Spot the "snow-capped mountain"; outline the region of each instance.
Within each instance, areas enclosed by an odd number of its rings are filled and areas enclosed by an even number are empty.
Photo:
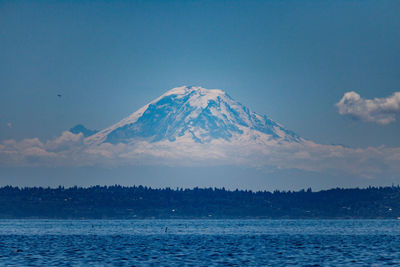
[[[146,141],[150,143],[167,140],[171,142],[182,139],[191,140],[196,143],[204,144],[216,140],[224,140],[228,142],[235,140],[256,140],[283,142],[302,142],[302,138],[265,116],[259,115],[232,98],[222,90],[214,89],[206,89],[201,87],[183,86],[170,90],[121,121],[86,138],[86,143],[93,144],[109,143],[113,144],[122,143],[131,143],[137,141]]]

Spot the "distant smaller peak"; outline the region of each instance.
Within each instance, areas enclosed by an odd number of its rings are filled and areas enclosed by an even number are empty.
[[[71,133],[76,134],[82,133],[84,137],[88,137],[97,133],[99,131],[95,130],[92,130],[88,129],[84,126],[82,124],[78,124],[69,130]]]

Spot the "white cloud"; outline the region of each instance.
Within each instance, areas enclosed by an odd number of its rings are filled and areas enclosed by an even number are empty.
[[[336,105],[338,108],[339,114],[344,115],[349,115],[355,118],[363,121],[372,122],[380,124],[388,124],[394,122],[396,119],[396,114],[400,113],[400,92],[396,92],[392,95],[388,97],[384,98],[365,99],[355,92],[351,91],[344,94],[342,98]]]
[[[178,139],[174,142],[164,141],[153,143],[142,141],[115,144],[105,143],[99,145],[87,144],[81,134],[76,135],[65,131],[60,137],[43,143],[37,138],[23,140],[19,142],[12,140],[0,141],[0,167],[11,166],[89,166],[116,167],[126,165],[154,165],[185,166],[238,165],[266,170],[295,169],[324,173],[346,172],[361,177],[372,178],[384,175],[400,175],[400,148],[390,148],[382,146],[375,148],[356,149],[339,146],[318,144],[305,140],[301,143],[278,142],[273,140],[256,141],[252,142],[240,138],[233,142],[228,142],[224,140],[214,140],[208,144],[202,144],[196,143],[187,138]]]

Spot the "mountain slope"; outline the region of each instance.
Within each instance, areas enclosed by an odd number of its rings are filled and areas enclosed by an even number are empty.
[[[250,139],[274,140],[284,142],[302,142],[301,138],[294,133],[286,129],[266,116],[262,116],[252,111],[240,103],[234,100],[226,93],[217,89],[210,90],[200,87],[183,86],[172,89],[126,118],[115,124],[87,138],[86,142],[95,144],[106,143],[129,143],[137,141],[146,141],[152,143],[164,140],[174,141],[184,138],[199,143],[209,143],[213,140],[223,140],[230,142],[240,137],[246,136]]]

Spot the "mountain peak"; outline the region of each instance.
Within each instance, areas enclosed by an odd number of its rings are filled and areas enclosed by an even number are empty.
[[[208,89],[198,86],[180,86],[182,87],[177,87],[170,90],[165,93],[160,97],[157,100],[170,96],[177,96],[174,98],[178,99],[183,98],[188,95],[191,99],[191,104],[194,105],[199,105],[203,108],[209,103],[207,102],[211,100],[215,100],[219,97],[224,96],[227,94],[225,92],[219,89]]]
[[[182,87],[177,87],[170,90],[166,92],[163,96],[172,95],[185,95],[190,93],[195,92],[199,94],[205,95],[210,94],[219,95],[223,95],[226,93],[225,92],[219,89],[207,89],[200,86],[180,86]]]
[[[229,142],[235,139],[243,138],[265,142],[270,140],[294,142],[300,141],[299,137],[292,132],[287,130],[267,117],[259,115],[233,99],[223,91],[218,89],[208,89],[198,86],[182,86],[171,89],[153,101],[143,107],[128,117],[88,138],[88,141],[99,143],[105,142],[114,143],[127,143],[140,141],[155,142],[166,140],[173,142],[178,139],[187,139],[199,143],[208,143],[214,140],[223,140]]]

